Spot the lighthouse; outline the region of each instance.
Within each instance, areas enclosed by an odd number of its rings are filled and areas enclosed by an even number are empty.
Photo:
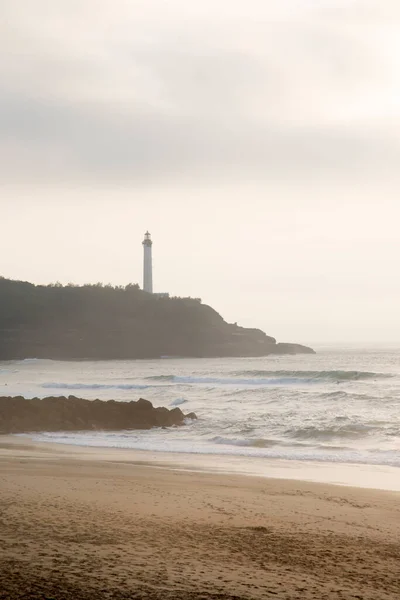
[[[152,242],[150,233],[147,231],[145,234],[143,242],[144,254],[143,282],[143,291],[153,294],[152,267]]]

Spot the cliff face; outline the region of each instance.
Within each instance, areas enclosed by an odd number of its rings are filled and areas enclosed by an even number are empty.
[[[0,278],[0,360],[17,359],[31,357],[61,359],[131,359],[154,358],[162,356],[202,357],[223,356],[259,356],[274,354],[313,353],[310,348],[292,344],[277,344],[275,339],[256,329],[247,329],[226,322],[215,310],[195,299],[159,297],[145,293],[135,285],[119,288],[88,285],[84,286],[41,286]]]

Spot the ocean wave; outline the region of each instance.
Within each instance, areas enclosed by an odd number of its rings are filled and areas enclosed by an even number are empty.
[[[141,434],[130,434],[95,432],[78,433],[74,432],[38,433],[33,436],[34,441],[56,443],[87,447],[127,449],[179,454],[230,456],[234,455],[243,458],[255,458],[293,460],[297,461],[364,464],[381,465],[400,467],[400,458],[398,452],[391,451],[350,449],[343,446],[313,445],[284,444],[270,440],[270,445],[266,439],[261,441],[264,445],[256,446],[257,440],[234,440],[217,436],[204,445],[194,444],[192,440],[182,441],[174,438],[168,443],[164,436],[158,437],[141,432]]]
[[[250,398],[255,397],[257,400],[260,396],[260,389],[255,386],[250,388],[246,389],[241,388],[232,390],[233,389],[228,389],[220,392],[221,397],[235,397],[237,396],[241,398],[249,396]]]
[[[337,390],[339,391],[328,392],[320,394],[320,398],[326,400],[324,399],[331,400],[342,400],[351,401],[355,400],[363,402],[366,401],[382,401],[382,398],[373,395],[348,392],[344,390]]]
[[[303,440],[328,441],[339,438],[355,439],[364,437],[372,431],[376,430],[378,427],[371,425],[350,423],[348,424],[327,426],[327,427],[308,426],[299,428],[286,429],[285,434],[294,439]]]
[[[231,377],[227,378],[215,377],[204,377],[182,376],[164,375],[150,378],[153,380],[168,382],[175,384],[180,384],[193,385],[197,384],[222,385],[260,386],[279,385],[288,385],[303,384],[307,382],[304,378],[287,377],[255,378],[243,378]]]
[[[250,370],[244,371],[233,372],[231,377],[207,377],[179,376],[171,374],[166,374],[147,377],[147,381],[192,385],[197,384],[228,385],[262,386],[275,385],[300,385],[324,382],[335,383],[390,378],[395,376],[389,373],[383,373],[363,371],[345,371],[341,370],[323,371],[278,370],[274,371],[260,370]]]
[[[321,399],[327,399],[332,400],[343,399],[349,396],[349,394],[344,390],[338,390],[336,391],[321,393],[320,396]]]
[[[279,442],[275,440],[265,439],[239,439],[237,438],[233,439],[220,436],[216,436],[209,440],[213,443],[223,445],[231,445],[241,447],[266,448],[268,448],[279,444]]]
[[[41,385],[41,388],[48,389],[55,389],[78,390],[110,390],[114,389],[121,390],[133,390],[146,389],[151,387],[147,385],[131,384],[95,384],[73,383],[65,383],[49,382]]]
[[[178,398],[174,400],[170,403],[170,406],[178,406],[188,402],[189,401],[183,398]]]
[[[297,449],[311,449],[311,448],[330,451],[339,451],[352,450],[349,447],[341,445],[331,445],[333,444],[326,445],[318,443],[308,443],[292,441],[263,438],[232,438],[220,436],[214,436],[209,441],[215,444],[241,447],[248,448],[267,448],[278,447],[296,450]]]
[[[236,376],[245,377],[249,376],[254,377],[263,377],[296,379],[334,381],[354,381],[375,379],[388,378],[394,377],[394,375],[389,373],[384,373],[364,371],[327,370],[320,371],[284,370],[269,371],[267,370],[249,370],[247,371],[241,371],[232,373]]]
[[[44,362],[42,363],[55,362],[51,359],[45,359],[37,358],[31,357],[33,358],[27,358],[15,361],[17,363],[26,364]]]

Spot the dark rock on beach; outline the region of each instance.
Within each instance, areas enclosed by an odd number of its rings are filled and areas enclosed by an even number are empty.
[[[169,409],[162,407],[155,408],[150,401],[141,398],[137,401],[125,402],[96,400],[92,401],[73,396],[65,397],[54,397],[27,399],[19,397],[0,397],[0,434],[42,431],[112,430],[141,429],[149,429],[153,427],[183,426],[186,417],[196,419],[194,412],[186,416],[179,408]]]

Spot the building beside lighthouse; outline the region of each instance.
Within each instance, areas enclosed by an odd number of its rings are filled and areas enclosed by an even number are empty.
[[[147,231],[144,236],[144,239],[142,243],[144,251],[143,260],[143,291],[144,291],[158,297],[169,297],[168,293],[153,293],[153,275],[152,252],[152,247],[153,243],[151,238],[151,234]]]

